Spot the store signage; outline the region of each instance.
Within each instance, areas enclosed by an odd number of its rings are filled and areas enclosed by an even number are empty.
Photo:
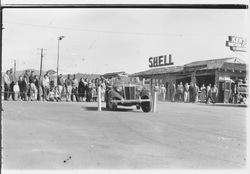
[[[175,64],[172,62],[172,56],[170,53],[169,55],[165,55],[156,57],[151,57],[148,59],[149,63],[149,67],[158,67],[171,65]]]
[[[226,46],[230,48],[230,50],[235,51],[239,51],[246,52],[246,46],[247,42],[246,38],[234,36],[229,36],[228,39],[228,41],[226,41]]]

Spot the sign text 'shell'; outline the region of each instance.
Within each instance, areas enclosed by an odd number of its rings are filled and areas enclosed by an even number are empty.
[[[167,55],[155,57],[150,57],[149,60],[149,67],[157,67],[164,66],[173,65],[174,63],[172,61],[172,56],[170,53],[167,57]]]

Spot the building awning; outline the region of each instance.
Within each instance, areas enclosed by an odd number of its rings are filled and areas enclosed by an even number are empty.
[[[246,72],[246,64],[242,64],[236,63],[238,64],[225,62],[221,68],[221,69],[226,70],[233,71]]]
[[[191,72],[205,70],[221,69],[235,71],[243,72],[246,71],[246,65],[243,61],[239,59],[234,57],[229,57],[231,58],[210,59],[210,60],[197,61],[186,64],[183,66],[177,66],[158,68],[150,69],[148,70],[132,74],[131,76],[145,77],[145,78],[158,75],[171,74],[183,72]]]
[[[139,76],[147,77],[155,75],[159,75],[163,74],[174,73],[180,72],[184,70],[183,67],[184,66],[172,66],[172,67],[156,68],[140,72],[129,75],[132,76],[137,76],[141,77]]]

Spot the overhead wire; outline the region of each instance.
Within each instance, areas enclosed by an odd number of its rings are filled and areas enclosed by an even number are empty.
[[[52,29],[59,29],[75,31],[92,32],[103,33],[112,34],[116,34],[133,35],[150,36],[160,36],[177,37],[201,37],[198,33],[192,34],[176,34],[158,33],[151,33],[137,32],[119,31],[102,30],[92,29],[88,29],[71,27],[57,26],[47,25],[35,24],[19,22],[15,22],[9,21],[11,22],[3,22],[7,24],[19,25],[35,27],[38,27]],[[213,38],[223,38],[226,36],[219,34],[213,34]],[[202,33],[202,37],[205,37],[204,33],[203,35]]]

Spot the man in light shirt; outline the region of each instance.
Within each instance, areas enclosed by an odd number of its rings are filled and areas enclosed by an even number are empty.
[[[18,83],[19,82],[15,82],[15,85],[13,87],[14,97],[14,101],[17,101],[19,99],[20,89]]]
[[[61,73],[58,77],[57,81],[58,89],[59,97],[62,98],[63,94],[62,96],[63,90],[63,88],[65,84],[65,80],[62,75]]]
[[[210,83],[207,87],[206,92],[206,102],[207,104],[210,103],[211,95],[211,85]]]
[[[48,74],[45,74],[42,82],[43,88],[43,96],[44,94],[43,99],[47,101],[49,100],[48,97],[50,84],[48,83],[50,83],[49,79]]]
[[[72,87],[72,81],[70,77],[70,74],[68,74],[68,76],[66,80],[65,81],[66,96],[66,100],[67,102],[71,101]]]
[[[212,89],[211,87],[211,97],[212,103],[215,103],[217,99],[218,93],[218,89],[215,83]]]
[[[160,92],[162,101],[165,101],[166,89],[164,85],[165,84],[161,84]]]
[[[78,101],[78,93],[77,95],[78,87],[78,81],[75,74],[73,75],[72,84],[72,101],[76,101],[74,100]]]
[[[189,86],[187,82],[184,87],[184,101],[185,103],[189,102]]]

